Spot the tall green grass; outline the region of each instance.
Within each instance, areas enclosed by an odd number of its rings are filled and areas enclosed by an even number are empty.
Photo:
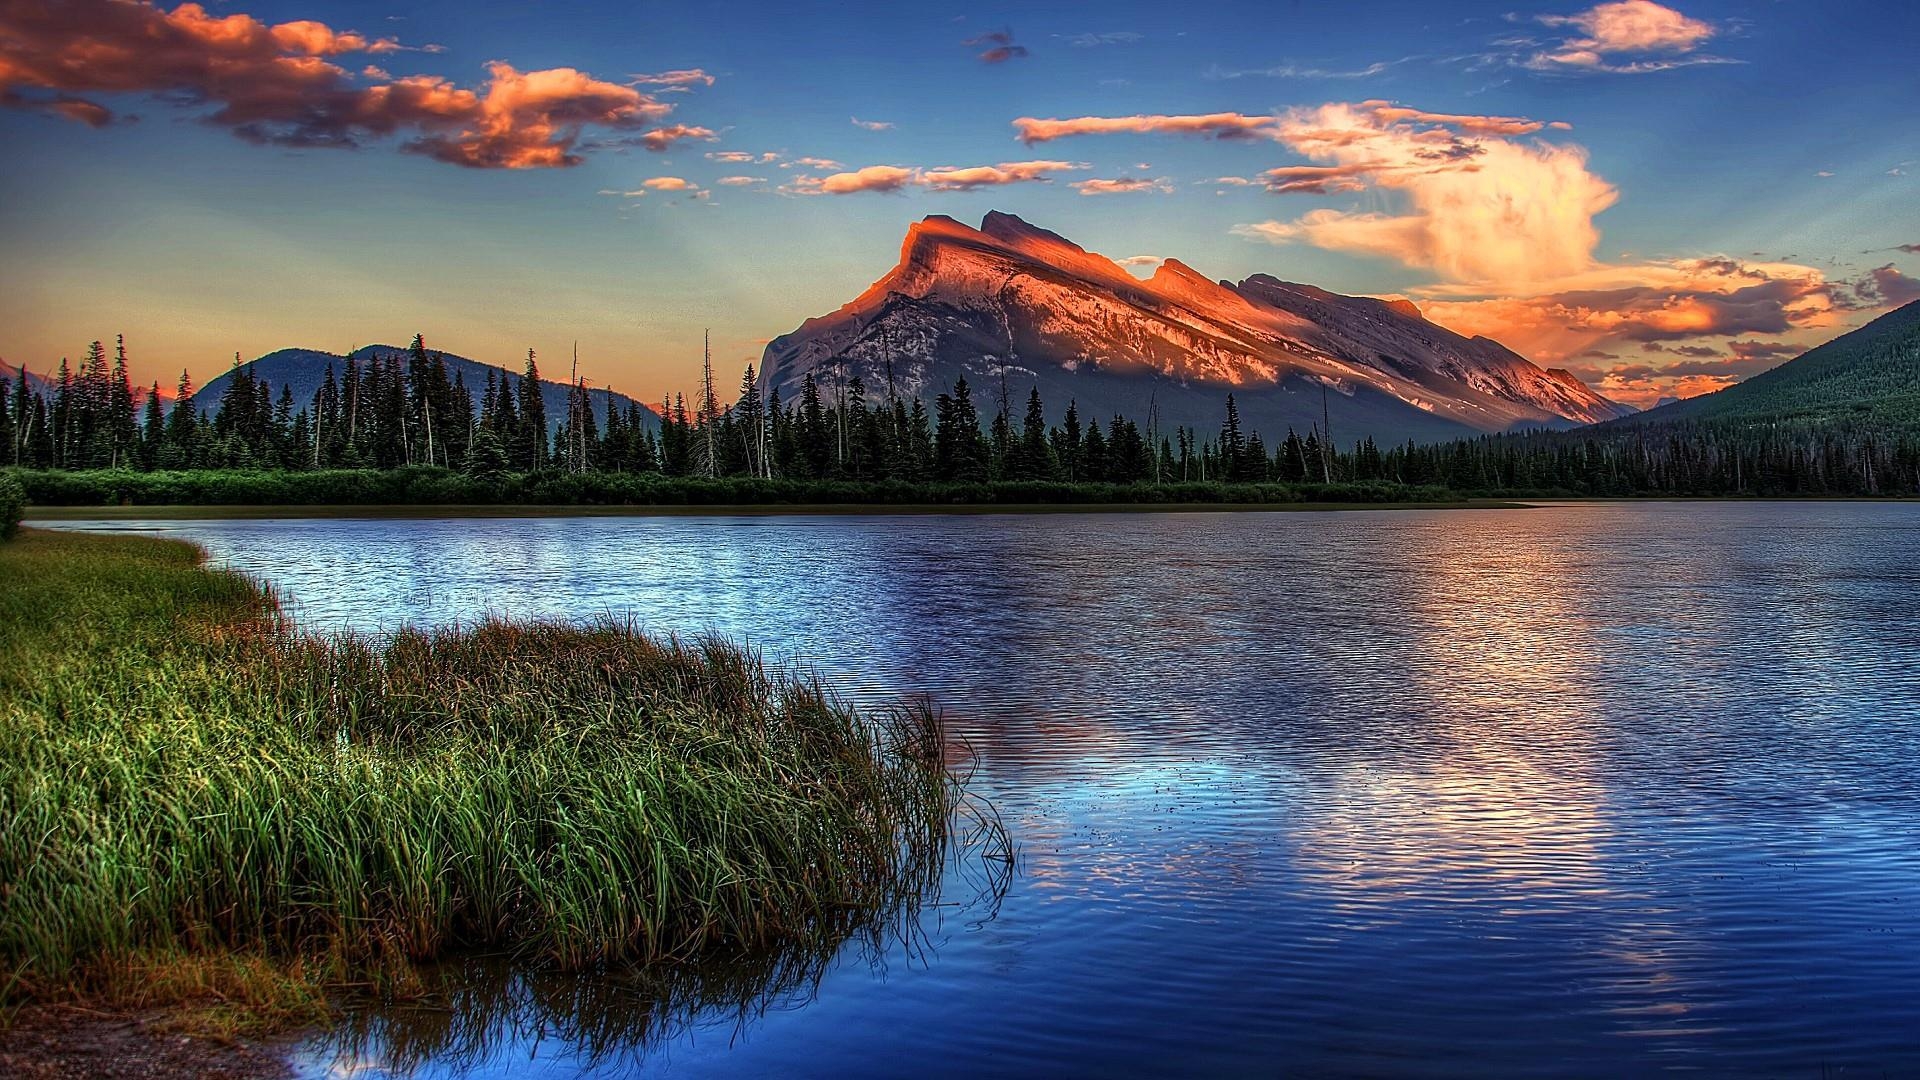
[[[924,706],[857,713],[807,678],[767,668],[753,654],[720,642],[651,639],[622,624],[500,623],[374,639],[300,634],[280,617],[273,597],[248,578],[202,567],[195,547],[156,539],[27,531],[0,551],[0,986],[18,1000],[97,982],[145,955],[327,958],[332,971],[469,950],[507,951],[569,967],[841,940],[913,903],[941,873],[958,786],[945,763],[941,720]]]
[[[17,478],[8,473],[0,472],[0,541],[12,540],[16,533],[23,516],[27,498],[26,491]]]

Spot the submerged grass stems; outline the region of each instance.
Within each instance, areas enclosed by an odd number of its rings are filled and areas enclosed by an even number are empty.
[[[506,623],[401,633],[389,640],[299,634],[280,617],[272,596],[246,577],[202,568],[197,548],[155,539],[28,532],[0,549],[0,993],[17,1001],[151,983],[156,965],[229,963],[221,978],[244,983],[255,956],[319,982],[372,977],[388,966],[465,950],[505,951],[567,967],[694,957],[707,952],[838,942],[879,925],[929,890],[941,873],[960,787],[944,763],[940,718],[922,705],[861,714],[801,675],[767,669],[756,655],[716,640],[654,640],[623,624]]]

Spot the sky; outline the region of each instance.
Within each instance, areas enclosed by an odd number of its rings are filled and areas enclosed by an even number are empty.
[[[1224,280],[1262,273],[1349,293],[1410,298],[1443,326],[1488,336],[1634,405],[1728,386],[1920,294],[1920,126],[1911,46],[1920,38],[1920,4],[1836,0],[1502,1],[1018,4],[552,2],[508,5],[297,0],[154,5],[123,0],[0,0],[0,359],[40,372],[122,333],[139,380],[204,382],[241,357],[292,346],[329,349],[409,341],[512,366],[532,347],[554,372],[577,342],[585,378],[652,401],[696,382],[706,328],[722,375],[756,361],[766,341],[848,301],[892,266],[909,223],[938,212],[975,224],[990,209],[1012,212],[1145,273],[1167,256]]]

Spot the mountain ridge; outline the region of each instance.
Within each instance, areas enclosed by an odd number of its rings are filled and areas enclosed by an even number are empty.
[[[941,214],[911,224],[894,267],[849,302],[769,342],[761,364],[765,379],[789,394],[809,372],[861,380],[874,392],[929,397],[965,376],[977,385],[1000,378],[1037,388],[1057,408],[1074,399],[1084,414],[1158,412],[1165,422],[1204,428],[1218,423],[1223,397],[1234,392],[1244,419],[1256,428],[1315,427],[1327,416],[1345,436],[1438,438],[1539,426],[1564,427],[1627,415],[1632,410],[1599,396],[1563,370],[1544,370],[1488,338],[1466,338],[1425,319],[1411,302],[1346,296],[1260,274],[1238,283],[1212,280],[1177,259],[1166,259],[1147,280],[1043,227],[994,210],[975,229]]]

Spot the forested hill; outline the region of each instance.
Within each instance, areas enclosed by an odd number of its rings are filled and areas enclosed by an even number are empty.
[[[1920,301],[1915,301],[1764,373],[1723,390],[1674,403],[1601,425],[1600,429],[1635,428],[1684,421],[1749,421],[1920,432]]]
[[[1534,490],[1591,495],[1920,495],[1920,301],[1915,301],[1757,377],[1715,393],[1666,405],[1631,417],[1566,432],[1535,432],[1462,441],[1414,452],[1412,466],[1423,456],[1449,486],[1470,490]]]
[[[239,365],[236,369],[268,384],[274,394],[289,389],[297,406],[309,404],[324,383],[328,370],[341,379],[349,358],[315,349],[285,348]],[[498,380],[518,380],[524,373],[433,349],[450,378],[460,377],[478,409],[490,374]],[[563,369],[546,371],[539,382],[551,436],[568,414],[570,387],[565,381],[567,372]],[[658,415],[654,408],[627,395],[600,388],[588,388],[587,395],[597,413],[604,415],[610,405],[624,413],[637,404],[647,425],[657,428]],[[351,361],[363,368],[373,363],[405,362],[410,350],[407,346],[373,345],[359,348],[350,354]],[[194,397],[202,412],[210,415],[224,396],[233,376],[231,371],[209,381]]]

